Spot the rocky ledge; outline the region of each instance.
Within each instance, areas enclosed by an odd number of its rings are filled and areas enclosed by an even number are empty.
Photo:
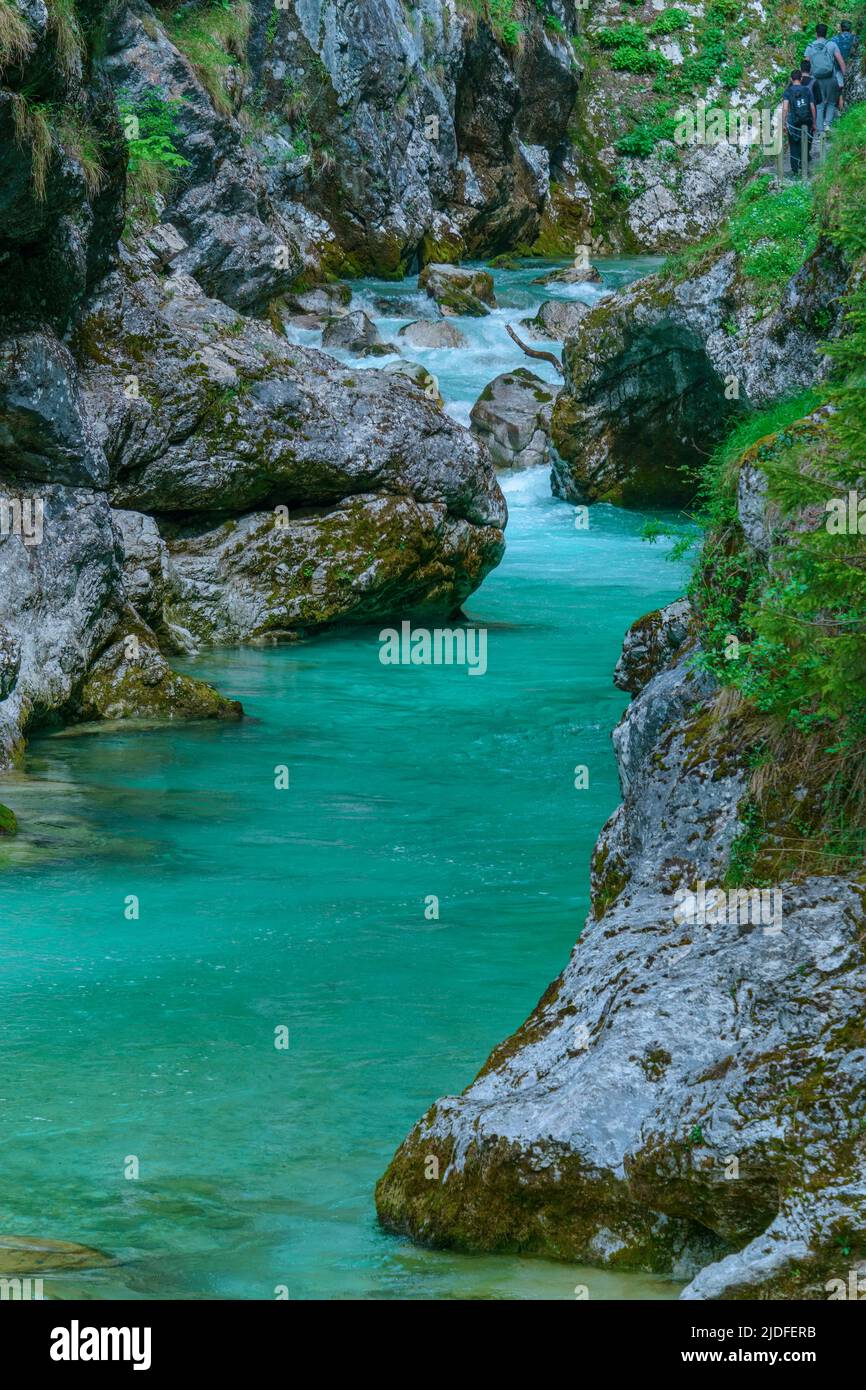
[[[596,1265],[656,1271],[687,1282],[684,1298],[826,1297],[827,1280],[841,1278],[865,1255],[852,1232],[862,1231],[866,1206],[866,1103],[861,1082],[866,1049],[861,1002],[866,979],[866,907],[862,886],[834,877],[780,883],[770,892],[733,899],[723,885],[749,777],[731,697],[693,667],[694,638],[687,604],[679,603],[638,623],[627,637],[616,681],[635,695],[614,735],[624,801],[602,831],[592,860],[592,911],[568,965],[517,1033],[497,1047],[465,1093],[437,1100],[403,1143],[376,1189],[377,1210],[382,1224],[426,1244],[476,1250],[519,1252]]]
[[[766,405],[814,385],[827,365],[820,345],[835,333],[848,274],[836,252],[820,246],[783,288],[776,305],[758,304],[733,250],[708,257],[687,275],[673,268],[645,278],[604,298],[575,323],[562,352],[566,383],[554,409],[552,433],[554,447],[553,482],[555,494],[577,502],[604,500],[624,505],[676,505],[693,499],[695,456],[710,453],[740,409]]]

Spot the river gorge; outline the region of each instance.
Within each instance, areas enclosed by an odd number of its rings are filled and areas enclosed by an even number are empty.
[[[640,538],[644,515],[598,506],[588,531],[574,529],[574,507],[551,497],[547,468],[504,477],[509,513],[505,559],[466,604],[466,621],[488,629],[488,671],[476,681],[458,669],[381,667],[377,629],[294,645],[209,653],[180,664],[244,703],[245,724],[57,735],[33,741],[23,783],[6,787],[23,829],[8,849],[3,938],[7,1125],[20,1138],[4,1162],[0,1204],[17,1228],[110,1250],[122,1264],[46,1280],[56,1296],[267,1298],[283,1283],[293,1298],[571,1297],[589,1273],[574,1266],[420,1251],[377,1229],[372,1201],[374,1183],[408,1125],[435,1095],[469,1082],[480,1057],[520,1022],[566,956],[588,910],[588,862],[595,835],[619,798],[609,734],[626,701],[611,683],[623,633],[633,619],[679,594],[684,570]],[[496,320],[461,320],[478,344],[428,355],[449,409],[464,419],[487,380],[524,360],[500,326],[506,314],[527,316],[542,299],[535,267],[496,274],[499,302],[514,301]],[[648,1277],[591,1271],[594,1297],[673,1297],[678,1286]],[[361,301],[407,288],[364,283],[354,291]],[[123,1161],[130,1152],[141,1158],[139,1181],[124,1181]],[[274,1051],[274,1028],[290,1026],[289,1052]],[[126,894],[140,898],[140,919],[124,920]],[[277,763],[290,768],[288,791],[273,788]],[[590,768],[589,788],[574,790],[576,764]],[[439,896],[439,920],[425,920],[425,897]],[[642,269],[615,263],[611,277]],[[87,1127],[72,1121],[83,1103]]]
[[[849,61],[816,107],[816,139],[782,142],[782,121],[824,40],[814,6],[617,0],[181,0],[0,0],[0,1029],[0,1296],[65,1302],[555,1301],[685,1305],[852,1297],[866,1280],[866,954],[866,590],[862,517],[866,98],[859,46],[864,13],[827,12]],[[780,135],[772,152],[738,138],[750,126]]]

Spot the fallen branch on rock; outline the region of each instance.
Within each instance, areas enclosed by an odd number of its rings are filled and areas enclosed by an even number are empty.
[[[560,362],[554,354],[547,351],[534,349],[523,343],[516,333],[511,325],[506,325],[506,330],[510,336],[526,355],[532,358],[544,360],[552,364],[558,372],[560,376],[564,376],[563,368]]]

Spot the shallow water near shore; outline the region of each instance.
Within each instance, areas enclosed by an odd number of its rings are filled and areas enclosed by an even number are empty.
[[[515,1029],[565,964],[588,909],[588,860],[599,829],[620,798],[609,734],[627,700],[610,682],[624,631],[635,618],[681,593],[685,572],[639,538],[645,515],[597,505],[588,531],[576,531],[573,508],[551,498],[546,469],[504,478],[510,513],[506,559],[465,606],[470,622],[488,627],[488,671],[479,679],[458,668],[383,667],[377,630],[355,631],[288,646],[213,652],[179,664],[244,702],[246,722],[41,738],[31,745],[26,778],[8,778],[1,795],[21,817],[22,835],[2,876],[0,1232],[77,1241],[110,1252],[117,1264],[46,1279],[46,1292],[58,1297],[181,1298],[309,1298],[574,1299],[579,1284],[594,1298],[675,1298],[679,1286],[663,1280],[506,1256],[478,1257],[422,1250],[377,1228],[372,1189],[401,1139],[434,1098],[466,1086],[496,1043]],[[459,321],[474,345],[437,373],[448,406],[460,419],[493,374],[525,362],[518,349],[476,335],[494,331],[488,320]],[[549,293],[522,271],[497,274],[497,293],[526,300],[499,315],[529,314]],[[590,768],[590,788],[574,790],[575,765]],[[291,770],[288,790],[274,788],[279,765]],[[439,898],[438,921],[424,917],[431,894]],[[130,894],[140,901],[137,921],[124,915]],[[274,1047],[280,1027],[290,1030],[287,1050]],[[372,300],[384,287],[366,283],[358,291]]]

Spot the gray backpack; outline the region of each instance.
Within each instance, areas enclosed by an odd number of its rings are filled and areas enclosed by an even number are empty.
[[[816,39],[809,47],[807,53],[811,57],[812,75],[817,78],[827,78],[833,75],[834,69],[834,58],[827,39]]]

